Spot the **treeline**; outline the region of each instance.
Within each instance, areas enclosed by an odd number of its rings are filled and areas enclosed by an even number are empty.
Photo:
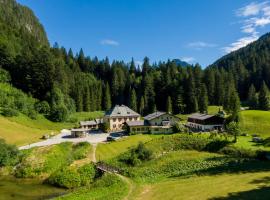
[[[109,62],[108,58],[100,60],[96,57],[92,58],[84,56],[83,49],[75,56],[70,48],[69,52],[63,47],[59,48],[57,44],[52,48],[43,47],[34,49],[34,51],[23,52],[19,55],[12,58],[8,53],[5,48],[0,48],[1,55],[5,62],[0,62],[1,66],[10,73],[12,85],[40,100],[39,111],[55,121],[60,121],[65,120],[69,112],[79,111],[109,110],[113,105],[120,104],[126,104],[143,115],[159,110],[175,113],[179,113],[206,112],[208,105],[223,105],[226,110],[230,112],[235,109],[239,109],[239,100],[233,75],[223,70],[209,68],[204,71],[198,64],[194,66],[181,67],[173,61],[162,62],[151,64],[148,58],[146,57],[141,67],[136,66],[133,58],[129,64],[121,61],[115,61]]]
[[[223,57],[216,62],[210,67],[214,68],[223,69],[232,75],[235,82],[237,90],[242,101],[247,101],[247,105],[253,108],[265,110],[269,110],[269,95],[268,89],[270,85],[270,33],[267,33],[258,40],[243,48],[229,54]]]

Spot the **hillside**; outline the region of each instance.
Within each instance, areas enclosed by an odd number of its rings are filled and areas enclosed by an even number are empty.
[[[210,66],[212,67],[216,67],[220,69],[222,68],[233,73],[235,79],[238,83],[238,86],[242,89],[243,86],[243,90],[248,88],[253,83],[258,91],[261,86],[262,81],[265,81],[269,88],[270,85],[270,33],[267,33],[260,38],[256,41],[250,44],[219,59]]]
[[[39,22],[39,21],[31,10],[27,7],[23,6],[19,4],[14,0],[1,0],[0,3],[0,47],[5,46],[12,55],[16,55],[27,48],[31,48],[34,43],[37,45],[49,45],[47,37],[43,27]]]

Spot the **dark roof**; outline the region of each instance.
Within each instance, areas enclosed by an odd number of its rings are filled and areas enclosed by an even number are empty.
[[[82,126],[89,125],[97,125],[103,123],[103,119],[94,119],[96,120],[86,121],[80,121],[80,125]]]
[[[145,120],[151,120],[161,116],[165,114],[166,114],[166,112],[162,112],[159,111],[155,112],[144,117]]]
[[[150,125],[146,122],[148,121],[142,120],[138,121],[128,121],[125,123],[129,126],[145,126]]]
[[[116,105],[114,108],[109,111],[106,112],[105,116],[114,117],[130,117],[134,116],[138,117],[140,116],[139,114],[128,107],[124,105],[118,106],[120,105]]]
[[[213,117],[215,115],[211,115],[205,114],[204,114],[197,113],[193,114],[187,118],[194,119],[205,120]]]

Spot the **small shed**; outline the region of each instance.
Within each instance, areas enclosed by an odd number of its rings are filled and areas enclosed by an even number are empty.
[[[84,129],[80,128],[81,129],[72,129],[71,132],[71,136],[77,138],[81,138],[86,137],[87,133],[88,132]]]

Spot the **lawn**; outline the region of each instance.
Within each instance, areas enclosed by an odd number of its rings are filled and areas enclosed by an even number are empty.
[[[152,138],[159,137],[161,136],[159,135],[135,135],[124,138],[119,141],[102,144],[97,145],[96,156],[97,161],[102,160],[106,160],[114,157],[128,150],[130,147],[135,146],[140,142],[146,142],[152,140]]]
[[[254,200],[259,199],[263,200],[269,199],[270,193],[270,181],[269,183],[270,172],[254,172],[256,173],[230,174],[225,174],[209,176],[194,176],[189,178],[185,178],[169,179],[163,182],[155,184],[144,185],[132,193],[133,199],[142,200],[146,199],[149,200],[170,199],[201,200],[211,199],[214,200],[230,199],[235,200],[241,199]]]
[[[14,144],[18,146],[26,145],[34,142],[39,141],[42,136],[43,135],[52,133],[57,134],[62,129],[68,129],[73,127],[78,123],[58,123],[52,122],[48,120],[42,115],[38,115],[36,120],[31,119],[23,114],[19,114],[19,116],[13,117],[4,117],[0,115],[0,138],[5,139],[7,143]],[[87,120],[93,118],[102,116],[103,112],[96,111],[98,112],[92,112],[86,113],[88,112],[76,113],[72,114],[72,116],[79,120]]]
[[[242,111],[241,114],[241,124],[240,124],[242,131],[243,131],[250,134],[258,134],[262,136],[263,137],[270,137],[270,112],[268,111],[249,110],[247,111]]]
[[[239,136],[237,140],[237,144],[236,142],[235,146],[242,148],[256,150],[268,150],[269,152],[270,148],[270,147],[264,147],[262,144],[258,143],[252,142],[252,137],[250,136]]]

